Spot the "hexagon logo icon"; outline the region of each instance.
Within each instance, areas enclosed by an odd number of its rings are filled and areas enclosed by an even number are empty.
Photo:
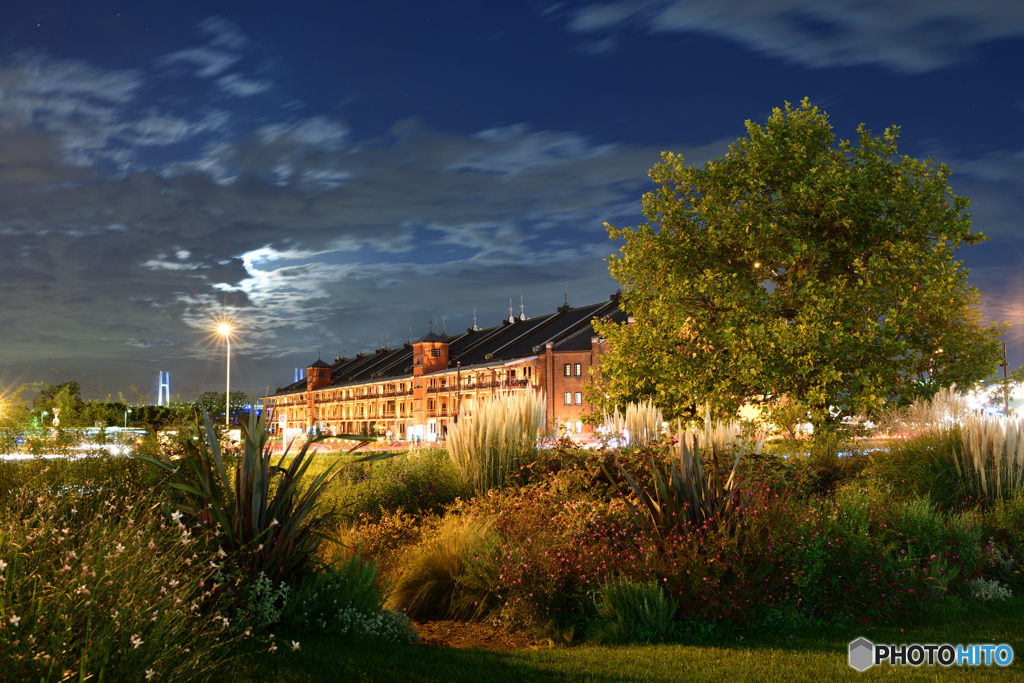
[[[873,666],[874,652],[874,644],[862,637],[861,637],[849,643],[849,650],[848,661],[850,666],[858,671],[862,672]]]

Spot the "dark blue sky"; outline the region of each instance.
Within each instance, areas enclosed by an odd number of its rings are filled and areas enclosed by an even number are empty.
[[[481,325],[492,325],[522,298],[527,316],[548,313],[561,303],[566,284],[573,304],[598,302],[616,289],[603,259],[613,250],[602,224],[635,225],[648,170],[667,149],[702,165],[744,133],[744,120],[764,121],[773,108],[808,97],[828,113],[839,137],[850,138],[861,121],[880,134],[889,125],[902,126],[901,151],[916,157],[934,156],[954,169],[953,191],[971,197],[974,226],[992,241],[960,252],[983,295],[984,319],[1024,324],[1024,78],[1024,4],[1009,1],[864,3],[858,0],[629,0],[613,3],[447,3],[36,2],[7,9],[0,33],[0,287],[0,385],[79,378],[92,395],[137,389],[155,397],[157,370],[170,370],[175,395],[222,387],[223,348],[207,335],[211,318],[226,315],[237,320],[232,386],[261,391],[289,382],[295,366],[339,354],[422,336],[435,318],[455,330],[471,325],[474,307]],[[1012,367],[1024,362],[1020,324],[1006,334]]]

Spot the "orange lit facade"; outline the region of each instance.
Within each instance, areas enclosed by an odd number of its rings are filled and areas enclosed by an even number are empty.
[[[430,333],[397,349],[383,348],[351,358],[339,357],[331,364],[318,360],[306,368],[306,379],[281,388],[267,400],[274,431],[285,436],[304,434],[315,426],[325,433],[378,435],[401,441],[444,439],[459,414],[471,415],[476,405],[487,398],[538,390],[546,397],[549,428],[557,422],[561,431],[580,436],[590,435],[590,427],[582,423],[582,416],[592,409],[584,400],[584,383],[590,379],[592,366],[597,374],[605,340],[596,337],[592,323],[596,318],[621,322],[626,317],[619,308],[617,294],[606,302],[575,308],[565,305],[552,314],[536,318],[510,316],[499,325],[485,329],[471,328],[458,335]]]

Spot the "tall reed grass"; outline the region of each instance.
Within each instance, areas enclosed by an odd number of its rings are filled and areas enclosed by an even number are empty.
[[[481,494],[503,485],[507,477],[536,454],[537,440],[545,424],[545,408],[543,393],[528,391],[506,397],[497,397],[479,402],[473,415],[461,414],[457,426],[450,430],[447,444],[450,457],[467,489]]]
[[[1024,423],[1019,419],[1014,419],[972,416],[962,428],[962,447],[955,451],[953,461],[957,473],[966,487],[984,501],[1011,500],[1024,482]]]
[[[626,407],[624,416],[617,406],[612,413],[605,412],[603,418],[602,431],[615,438],[621,443],[639,446],[646,446],[655,442],[663,436],[664,428],[663,412],[650,401],[644,401],[640,403],[629,403]]]

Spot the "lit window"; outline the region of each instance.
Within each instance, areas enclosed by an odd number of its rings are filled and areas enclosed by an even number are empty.
[[[580,363],[576,363],[574,367],[574,371],[575,376],[581,376],[582,372],[582,366]]]
[[[564,399],[565,405],[571,405],[572,403],[572,393],[570,392],[566,392],[564,396]]]
[[[422,408],[421,407],[422,401],[420,400],[416,400],[415,403],[415,410],[419,412]]]
[[[575,395],[575,404],[577,405],[581,405],[582,403],[582,393],[580,392],[576,392]]]
[[[571,376],[571,365],[567,363],[567,364],[564,365],[564,375],[567,377]]]
[[[575,425],[575,429],[576,433],[582,433],[582,423],[581,421],[577,421]]]
[[[435,349],[431,349],[431,356],[434,357],[440,357],[441,355],[441,350],[437,348],[433,348]]]

